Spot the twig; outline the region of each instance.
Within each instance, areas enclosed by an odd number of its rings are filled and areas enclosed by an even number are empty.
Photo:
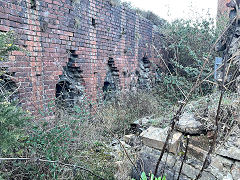
[[[124,151],[124,152],[131,163],[134,167],[137,172],[139,171],[134,163],[130,157],[127,151],[126,150],[126,149],[120,140],[116,137],[115,138],[115,134],[107,127],[106,127],[108,130],[119,143],[123,149]]]
[[[221,148],[225,142],[227,142],[228,139],[231,134],[231,133],[235,131],[239,124],[238,123],[232,128],[231,128],[230,132],[224,137],[224,141],[216,148],[215,152],[219,150],[220,146]]]
[[[76,168],[79,169],[83,170],[88,172],[96,177],[97,177],[102,180],[106,180],[105,179],[96,174],[90,170],[80,166],[71,164],[66,164],[59,161],[43,160],[45,159],[35,158],[0,158],[0,162],[3,161],[29,161],[42,162],[53,163],[68,167],[72,167],[76,169]]]
[[[209,80],[204,80],[204,82],[207,82],[215,85],[219,85],[217,83]]]
[[[179,109],[174,117],[171,121],[171,126],[168,132],[168,134],[162,149],[161,153],[157,162],[154,174],[155,177],[158,171],[158,168],[160,164],[162,158],[167,146],[170,136],[172,133],[176,123],[177,122],[179,121],[179,117],[181,114],[183,109],[186,105],[189,100],[190,96],[191,98],[192,93],[197,87],[203,83],[203,81],[198,82],[202,74],[204,68],[208,60],[208,58],[212,52],[218,42],[228,30],[229,28],[236,19],[236,16],[230,25],[228,26],[221,35],[216,41],[210,50],[206,59],[205,60],[204,65],[201,69],[201,71],[196,82],[191,90],[188,94],[186,98],[185,97],[185,101],[179,108]],[[211,76],[210,74],[207,78],[209,78]],[[205,79],[203,80],[206,80],[206,77]]]
[[[221,93],[218,105],[217,114],[216,113],[215,123],[216,129],[213,137],[213,141],[206,157],[202,167],[200,171],[195,180],[199,180],[197,179],[201,178],[203,172],[206,167],[207,169],[207,166],[210,160],[210,157],[213,152],[215,148],[218,134],[219,124],[219,119],[221,107],[222,102],[224,93],[225,93],[225,89],[224,86],[225,82],[226,70],[227,60],[226,60],[230,47],[230,45],[233,39],[234,35],[236,31],[236,29],[238,22],[238,14],[236,18],[233,18],[237,20],[236,21],[234,27],[234,31],[228,42],[227,47],[225,51],[226,53],[224,59],[223,73],[222,80],[222,84]],[[238,13],[238,7],[236,7],[237,11]],[[233,25],[232,23],[231,25]]]
[[[115,135],[109,128],[105,126],[105,127],[110,133],[110,135],[111,133],[113,137],[116,138],[116,139],[119,143],[123,149],[125,154],[126,154],[127,157],[130,162],[138,173],[138,170],[136,166],[130,157],[127,151],[126,150],[126,149],[122,143]],[[94,110],[95,114],[99,114],[98,113],[95,107],[93,107],[93,112]]]
[[[181,179],[180,178],[181,173],[182,171],[183,165],[186,159],[186,154],[187,156],[189,142],[190,137],[191,136],[187,135],[187,139],[185,152],[184,155],[180,168],[177,180]]]

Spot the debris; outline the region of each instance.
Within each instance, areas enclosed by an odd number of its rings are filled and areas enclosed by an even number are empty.
[[[181,132],[185,134],[195,135],[199,135],[206,132],[206,130],[202,124],[194,118],[194,114],[188,113],[185,112],[180,118],[178,123],[176,125],[176,129]]]
[[[140,137],[142,138],[144,146],[145,145],[156,149],[160,149],[161,150],[165,142],[168,132],[168,127],[164,129],[153,127],[149,127],[149,128],[141,133]],[[175,153],[176,153],[182,134],[178,132],[174,132],[172,138],[170,142],[170,146],[169,151]]]
[[[228,157],[228,158],[240,161],[240,149],[239,151],[240,147],[240,129],[238,128],[237,130],[231,133],[228,140],[218,149],[216,153],[219,155],[223,156],[224,157]]]

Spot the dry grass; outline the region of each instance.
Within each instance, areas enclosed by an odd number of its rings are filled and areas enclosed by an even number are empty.
[[[125,134],[131,123],[141,118],[148,116],[153,116],[155,117],[162,116],[164,108],[165,108],[161,103],[161,102],[157,96],[152,92],[146,92],[142,91],[142,92],[122,94],[118,96],[118,98],[111,102],[106,102],[101,105],[98,109],[97,113],[98,117],[96,118],[100,118],[104,124],[108,129],[110,129],[117,134]]]

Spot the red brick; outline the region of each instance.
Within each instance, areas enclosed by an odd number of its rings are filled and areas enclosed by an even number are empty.
[[[26,54],[24,52],[20,51],[13,51],[12,54],[14,56],[24,56]]]
[[[6,32],[10,30],[10,28],[2,25],[0,25],[0,31]]]
[[[107,62],[109,57],[115,58],[115,65],[121,73],[125,69],[133,73],[138,66],[138,59],[150,50],[142,45],[136,44],[134,38],[127,41],[125,37],[119,38],[119,29],[125,28],[134,35],[136,23],[136,16],[129,11],[125,10],[129,17],[123,17],[117,22],[113,21],[109,22],[105,12],[108,12],[108,8],[114,8],[107,5],[103,6],[102,1],[91,0],[90,6],[81,9],[79,12],[73,11],[74,7],[69,0],[44,0],[43,5],[47,5],[47,7],[37,7],[37,10],[29,10],[24,15],[24,7],[13,4],[12,1],[2,2],[3,7],[0,7],[0,30],[5,31],[12,29],[23,36],[18,43],[27,46],[26,48],[30,56],[27,56],[17,51],[13,52],[10,58],[12,62],[9,69],[16,73],[18,80],[24,87],[19,91],[21,99],[24,99],[23,104],[33,111],[39,108],[43,108],[43,106],[49,99],[55,98],[55,88],[56,84],[59,80],[59,76],[63,74],[63,67],[66,66],[69,59],[68,51],[75,50],[75,54],[77,61],[74,65],[82,71],[82,75],[85,82],[83,84],[88,94],[92,94],[92,98],[96,99],[97,93],[101,92],[104,81],[107,71]],[[143,33],[141,35],[144,42],[140,44],[152,43],[152,25],[143,19],[139,19],[139,28]],[[130,79],[125,79],[120,72],[120,86],[125,87],[124,82],[130,82]],[[139,54],[120,54],[128,47]],[[93,13],[98,23],[95,28],[90,24]],[[81,17],[79,27],[75,29],[73,19]],[[46,30],[41,29],[42,21],[40,22],[40,17],[48,23]],[[114,19],[119,18],[118,14],[122,13],[120,8],[116,10],[116,14],[110,14]],[[126,18],[129,26],[125,26]],[[107,32],[108,27],[112,30]],[[18,17],[19,11],[22,15]],[[49,12],[47,15],[43,12]],[[78,12],[79,15],[73,14]],[[96,34],[97,30],[100,33]]]

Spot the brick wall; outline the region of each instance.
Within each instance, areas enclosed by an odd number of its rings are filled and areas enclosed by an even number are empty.
[[[228,14],[230,10],[230,8],[229,8],[225,5],[231,1],[232,0],[218,0],[218,16],[221,15],[226,14],[224,15],[228,15]]]
[[[6,31],[13,30],[19,34],[19,39],[18,44],[26,49],[28,53],[17,52],[13,52],[10,57],[10,62],[1,65],[7,67],[9,71],[14,73],[16,78],[14,79],[19,87],[19,98],[22,106],[32,112],[36,113],[40,110],[45,111],[49,102],[55,99],[56,95],[56,85],[64,78],[64,74],[66,67],[77,70],[78,74],[72,75],[82,79],[76,83],[81,83],[87,95],[94,100],[98,99],[102,92],[108,73],[112,72],[109,68],[109,59],[113,60],[115,73],[119,83],[118,87],[122,90],[128,90],[132,85],[138,81],[140,65],[140,61],[146,56],[150,62],[158,63],[155,53],[151,45],[159,37],[155,35],[153,28],[153,24],[147,20],[137,15],[135,11],[123,6],[113,6],[105,0],[37,0],[35,5],[33,0],[0,0],[0,31]],[[151,70],[161,65],[151,66]]]

